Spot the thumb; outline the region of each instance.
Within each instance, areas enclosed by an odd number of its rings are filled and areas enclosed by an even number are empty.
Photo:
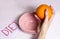
[[[48,22],[48,9],[46,9],[45,12],[45,17],[44,21],[45,23]]]

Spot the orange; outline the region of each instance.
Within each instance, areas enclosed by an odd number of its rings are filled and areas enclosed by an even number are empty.
[[[40,5],[36,10],[36,13],[39,18],[43,20],[45,18],[45,14],[44,16],[45,12],[46,8],[48,11],[48,19],[50,19],[53,13],[53,11],[51,7],[45,4]]]

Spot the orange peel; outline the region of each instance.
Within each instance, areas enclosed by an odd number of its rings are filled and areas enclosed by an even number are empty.
[[[52,7],[49,6],[45,4],[40,5],[36,10],[36,13],[39,18],[43,20],[45,16],[44,13],[45,15],[45,11],[47,8],[48,12],[48,19],[50,19],[53,13],[53,11]]]

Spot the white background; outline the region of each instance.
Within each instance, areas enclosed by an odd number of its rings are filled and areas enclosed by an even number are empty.
[[[46,39],[60,39],[60,0],[0,0],[0,30],[4,28],[2,27],[6,27],[6,25],[7,25],[13,21],[13,20],[17,19],[17,18],[21,13],[29,11],[34,11],[38,6],[42,4],[46,4],[50,5],[54,8],[55,12],[55,16],[51,24],[46,36]],[[1,35],[0,33],[0,37],[1,39]],[[4,39],[3,35],[2,38]]]

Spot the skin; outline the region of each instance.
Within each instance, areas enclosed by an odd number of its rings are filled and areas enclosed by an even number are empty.
[[[24,18],[19,19],[19,24],[21,29],[22,29],[22,31],[26,32],[31,34],[35,34],[36,32],[38,33],[37,39],[45,39],[45,38],[47,31],[48,30],[49,26],[54,16],[54,11],[51,18],[48,20],[48,10],[45,11],[45,18],[44,21],[41,20],[37,16],[36,14],[32,15],[31,14],[29,15],[28,13],[27,15],[24,16],[24,17],[26,16],[28,19],[24,19]],[[24,23],[23,22],[25,22],[27,26],[23,25]],[[34,24],[35,24],[35,27],[34,27]],[[32,18],[29,17],[31,16]],[[23,21],[22,19],[24,19]],[[33,25],[31,25],[33,23]],[[38,25],[36,23],[38,23]],[[33,20],[32,19],[33,18]],[[28,21],[28,20],[30,20]],[[36,21],[36,20],[38,20]],[[31,22],[31,21],[33,21]],[[43,23],[41,24],[41,23]],[[29,24],[31,24],[29,25]],[[27,15],[28,15],[28,16]],[[34,21],[35,20],[35,21]],[[26,22],[25,21],[26,21]],[[27,24],[28,23],[28,24]],[[38,26],[39,25],[39,26]]]
[[[39,35],[37,39],[45,39],[46,34],[50,24],[53,19],[54,15],[54,11],[51,18],[50,19],[49,21],[48,18],[48,11],[47,9],[45,13],[47,14],[45,14],[46,16],[43,23],[42,24],[40,29],[38,30],[40,30]]]

